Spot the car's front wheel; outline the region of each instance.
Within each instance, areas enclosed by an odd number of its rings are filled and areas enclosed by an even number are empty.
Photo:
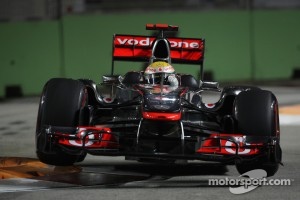
[[[252,162],[237,162],[236,165],[238,171],[242,174],[248,171],[256,169],[262,169],[266,171],[268,176],[273,176],[277,172],[279,165],[281,161],[281,151],[279,143],[279,126],[278,107],[278,103],[276,98],[270,91],[262,90],[248,90],[240,93],[236,98],[234,104],[234,117],[236,121],[237,126],[236,128],[238,133],[241,133],[247,136],[261,136],[272,137],[277,138],[275,146],[271,147],[265,150],[265,156],[262,157]]]
[[[53,143],[53,141],[50,141],[46,134],[45,127],[48,126],[74,127],[78,126],[80,121],[79,116],[80,110],[85,106],[87,99],[87,95],[85,91],[85,86],[80,81],[69,79],[58,78],[54,78],[49,80],[46,84],[42,93],[40,103],[36,127],[36,149],[37,157],[43,162],[47,164],[56,165],[71,165],[76,162],[84,160],[86,153],[82,153],[81,155],[76,155],[70,154],[63,150],[58,146]]]

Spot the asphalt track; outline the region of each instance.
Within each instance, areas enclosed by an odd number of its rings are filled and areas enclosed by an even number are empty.
[[[8,100],[0,103],[0,199],[28,200],[69,199],[143,199],[147,200],[160,199],[168,200],[172,199],[242,199],[299,199],[300,174],[298,170],[300,163],[299,143],[300,139],[299,131],[300,125],[300,87],[262,87],[272,91],[277,96],[280,106],[281,140],[281,144],[283,151],[283,160],[284,166],[281,166],[277,174],[269,179],[279,180],[286,179],[292,181],[290,186],[261,186],[248,193],[237,195],[230,193],[228,185],[218,186],[208,186],[208,180],[214,178],[218,179],[231,178],[237,178],[239,175],[234,166],[223,166],[216,163],[194,162],[187,164],[180,163],[175,165],[138,163],[134,161],[125,161],[123,157],[106,157],[88,156],[84,162],[68,167],[56,167],[43,164],[37,160],[34,150],[34,137],[36,116],[38,107],[38,97]],[[217,95],[209,94],[204,98],[208,103],[217,99]]]

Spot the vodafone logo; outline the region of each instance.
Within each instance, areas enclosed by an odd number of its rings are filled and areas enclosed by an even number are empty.
[[[142,39],[144,40],[133,39],[123,38],[125,39],[117,38],[116,39],[118,43],[118,44],[123,45],[135,45],[146,46],[150,46],[152,43],[154,39],[150,40],[150,38]]]
[[[233,142],[229,141],[228,140],[225,144],[226,148],[225,149],[228,153],[235,154],[236,152],[236,146]],[[239,149],[238,153],[239,155],[248,154],[250,153],[251,149],[247,148],[249,149],[244,148],[243,150]],[[237,142],[242,143],[243,143],[243,139],[244,141],[243,137],[234,137]],[[247,146],[247,143],[246,144]]]
[[[187,43],[189,42],[183,42],[169,41],[171,45],[171,48],[177,48],[175,47],[182,48],[195,48],[195,49],[199,48],[199,44],[196,42]]]
[[[146,47],[147,46],[151,46],[151,45],[155,39],[154,37],[146,37],[138,36],[133,38],[128,36],[115,36],[115,45],[128,46],[142,46]],[[195,49],[199,49],[201,44],[202,44],[202,40],[198,39],[187,39],[175,38],[171,38],[167,40],[169,40],[171,48],[176,48]]]
[[[87,147],[93,145],[94,142],[90,140],[92,140],[96,138],[95,137],[94,135],[88,135],[88,137],[87,137],[89,140],[85,141],[85,147]],[[69,140],[69,143],[74,146],[83,146],[82,141],[80,140]]]
[[[215,106],[215,104],[211,103],[205,103],[205,107],[210,108],[214,108]]]

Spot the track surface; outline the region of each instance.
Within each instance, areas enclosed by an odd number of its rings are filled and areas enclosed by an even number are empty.
[[[39,98],[16,99],[0,103],[0,171],[4,179],[0,180],[0,199],[28,199],[32,200],[39,199],[127,199],[187,199],[260,199],[299,199],[300,174],[298,170],[300,163],[299,157],[300,153],[299,143],[300,139],[299,131],[300,125],[300,111],[295,104],[300,104],[300,88],[276,87],[265,88],[273,91],[280,103],[281,139],[281,144],[283,151],[283,161],[284,165],[272,179],[292,179],[292,186],[262,186],[248,193],[240,195],[235,195],[229,192],[229,186],[208,186],[208,178],[235,178],[239,176],[234,166],[224,166],[213,163],[193,162],[188,165],[180,164],[176,165],[150,164],[139,163],[132,161],[125,161],[123,157],[106,157],[88,156],[85,161],[70,168],[58,168],[41,164],[36,159],[34,148],[34,137],[36,116]],[[205,99],[210,102],[218,98],[210,93]],[[39,163],[37,168],[33,163]],[[22,176],[25,178],[13,178]]]

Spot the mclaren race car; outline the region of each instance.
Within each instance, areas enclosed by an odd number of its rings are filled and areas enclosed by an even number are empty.
[[[36,127],[36,152],[38,157],[42,162],[53,165],[70,165],[84,160],[87,154],[107,156],[123,156],[127,159],[133,159],[139,161],[155,161],[172,163],[178,161],[198,160],[218,162],[226,164],[235,164],[240,174],[244,173],[253,169],[264,169],[269,177],[275,174],[281,161],[280,132],[278,113],[278,102],[273,93],[253,86],[227,86],[221,90],[217,82],[203,81],[204,39],[194,38],[167,37],[167,33],[178,31],[178,26],[162,24],[147,24],[145,29],[157,32],[157,36],[150,36],[115,34],[113,38],[112,66],[110,75],[103,76],[103,81],[97,84],[91,80],[83,79],[76,80],[64,78],[52,78],[45,85],[41,96]],[[115,62],[120,61],[140,61],[148,64],[142,71],[129,71],[123,75],[114,74]],[[199,65],[200,75],[198,79],[189,74],[176,73],[172,63],[192,64]],[[220,99],[210,104],[204,103],[202,99],[203,91],[208,91],[220,92]]]

